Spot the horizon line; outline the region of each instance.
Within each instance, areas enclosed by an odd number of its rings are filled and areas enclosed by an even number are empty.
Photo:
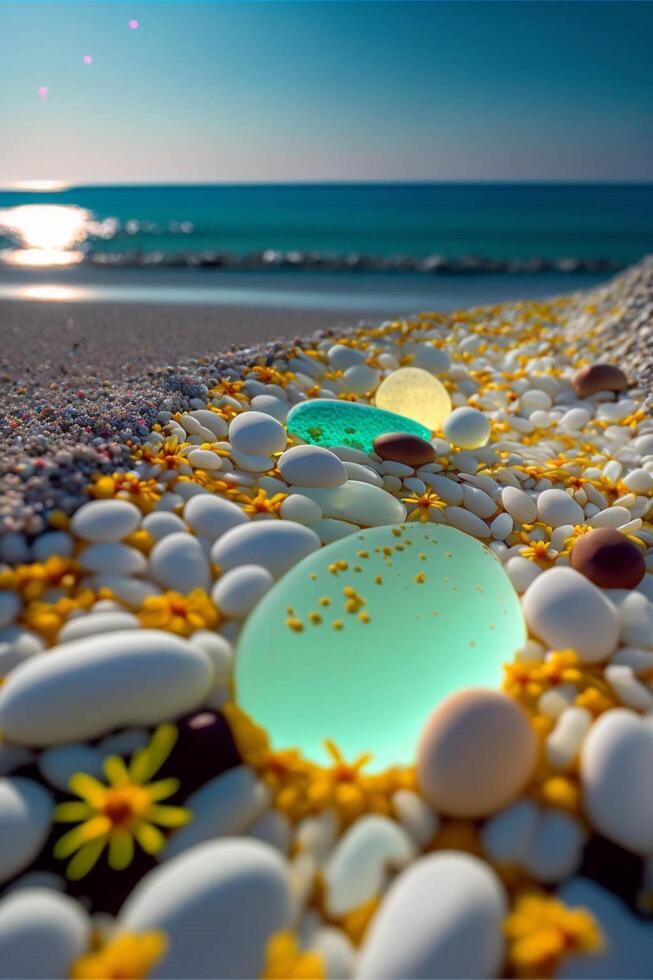
[[[460,186],[478,185],[569,186],[587,185],[596,186],[653,186],[653,179],[625,179],[533,178],[427,179],[365,179],[359,178],[353,179],[337,178],[333,179],[271,180],[206,180],[188,181],[180,180],[92,181],[34,180],[0,182],[0,193],[10,192],[25,193],[61,193],[73,190],[117,188],[188,187],[277,187],[342,186],[429,186],[437,185]]]

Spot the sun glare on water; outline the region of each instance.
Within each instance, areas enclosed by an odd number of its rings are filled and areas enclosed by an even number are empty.
[[[77,264],[83,260],[83,252],[77,247],[88,237],[87,225],[91,216],[88,211],[74,206],[40,205],[24,205],[0,210],[0,234],[12,238],[18,247],[0,251],[0,261],[10,265],[32,267],[47,267]]]

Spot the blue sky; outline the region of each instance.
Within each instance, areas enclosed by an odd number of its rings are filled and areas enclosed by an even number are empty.
[[[622,2],[275,2],[32,2],[0,2],[0,183],[47,178],[71,182],[485,179],[653,180],[653,77],[650,70],[653,4]],[[139,30],[129,30],[129,19],[139,20]],[[48,88],[47,98],[38,97],[41,85]]]

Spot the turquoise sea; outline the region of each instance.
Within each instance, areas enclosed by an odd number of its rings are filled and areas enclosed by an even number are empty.
[[[64,187],[44,190],[27,187],[0,190],[0,295],[10,295],[24,283],[80,284],[108,298],[147,298],[157,294],[169,301],[226,302],[225,291],[256,295],[261,306],[270,292],[305,303],[308,293],[318,305],[364,294],[387,298],[389,292],[419,304],[455,296],[470,301],[526,295],[543,295],[600,281],[653,249],[653,184],[353,184]]]

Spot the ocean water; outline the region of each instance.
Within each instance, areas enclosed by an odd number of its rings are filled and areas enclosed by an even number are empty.
[[[416,303],[453,292],[464,299],[507,298],[527,294],[545,295],[598,281],[653,250],[653,184],[460,184],[354,184],[71,187],[45,191],[23,188],[0,190],[0,295],[9,295],[24,282],[34,285],[60,282],[84,286],[115,299],[127,291],[133,299],[176,293],[180,301],[225,302],[225,290],[257,292],[262,306],[266,290],[291,292],[305,301],[308,292],[331,300],[340,295],[396,293],[414,297]]]

